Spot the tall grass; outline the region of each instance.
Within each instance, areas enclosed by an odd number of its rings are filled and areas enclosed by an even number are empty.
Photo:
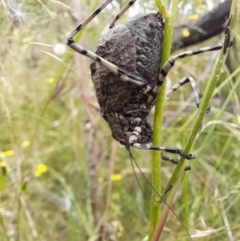
[[[87,16],[101,1],[91,1],[91,7],[87,1],[82,1],[79,12],[77,6],[71,8],[68,1],[25,1],[20,5],[9,5],[10,1],[2,1],[0,7],[1,18],[0,79],[0,152],[0,199],[0,236],[2,240],[97,240],[100,227],[104,228],[107,241],[108,231],[119,240],[146,240],[148,235],[150,206],[152,200],[151,189],[137,172],[143,190],[137,184],[127,152],[113,141],[108,127],[99,114],[89,72],[89,60],[81,57],[58,44],[65,44],[67,35],[74,25],[73,21],[78,21]],[[210,103],[212,110],[204,119],[192,151],[198,158],[191,162],[192,170],[185,175],[183,185],[179,187],[174,202],[173,209],[186,225],[189,232],[200,240],[239,240],[239,216],[239,141],[240,137],[239,120],[240,107],[239,100],[240,81],[238,63],[230,52],[234,72],[230,73],[226,67],[221,68],[219,81]],[[184,147],[197,115],[193,101],[186,105],[186,101],[191,92],[190,87],[184,87],[165,102],[165,110],[163,117],[162,143],[167,146]],[[185,59],[179,62],[171,72],[170,77],[172,84],[186,74],[195,78],[202,93],[210,74],[207,70],[212,58],[212,53]],[[85,29],[81,37],[81,43],[86,47],[92,49],[107,23],[118,8],[116,3],[112,8],[105,11]],[[162,236],[162,240],[187,240],[188,236],[176,216],[170,212]],[[133,154],[146,176],[151,180],[150,161],[151,152],[134,150]],[[163,163],[161,172],[162,188],[166,187],[175,167],[168,163]],[[145,2],[139,1],[141,11],[157,11],[153,1],[148,9]],[[219,42],[221,38],[216,37],[196,48]],[[182,16],[187,22],[187,16],[194,13],[194,9]],[[239,44],[238,34],[235,40],[236,49]],[[152,113],[148,119],[154,119]],[[128,17],[127,13],[122,21]],[[235,50],[235,57],[239,53]]]

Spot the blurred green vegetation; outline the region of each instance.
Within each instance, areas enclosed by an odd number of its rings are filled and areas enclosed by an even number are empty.
[[[100,116],[89,72],[89,59],[71,52],[65,44],[67,36],[74,26],[95,9],[102,1],[70,1],[31,1],[27,0],[20,3],[9,1],[2,1],[0,7],[0,34],[1,38],[0,57],[0,152],[0,234],[1,240],[97,240],[100,227],[104,227],[106,240],[146,240],[151,199],[151,189],[137,169],[136,171],[143,190],[138,186],[127,151],[113,141],[107,125]],[[230,73],[227,67],[222,70],[220,81],[211,102],[212,110],[205,118],[192,152],[198,157],[191,162],[192,170],[186,174],[172,208],[187,227],[190,234],[195,236],[197,240],[240,240],[240,211],[239,207],[240,171],[240,82],[238,58],[239,35],[237,35],[234,49],[230,54],[230,61],[235,72]],[[164,146],[177,146],[182,148],[187,139],[196,114],[194,101],[188,99],[192,92],[189,85],[172,95],[166,103],[164,118],[164,134],[162,138]],[[216,56],[214,52],[180,60],[171,72],[169,78],[172,85],[183,76],[192,76],[196,81],[202,94]],[[127,1],[116,1],[86,27],[80,42],[87,48],[93,49],[100,35],[106,30],[111,19]],[[177,217],[171,212],[161,240],[190,240]],[[179,21],[186,22],[195,14],[203,15],[208,7],[204,1],[180,1]],[[147,178],[151,180],[150,169],[151,151],[133,150],[134,156]],[[119,22],[126,20],[131,14],[156,11],[154,1],[139,1],[133,9],[127,12]],[[162,183],[167,183],[175,167],[169,163],[163,163],[162,172]],[[219,36],[197,46],[194,49],[220,42],[223,36]],[[217,5],[220,1],[212,1],[213,6]],[[152,121],[153,113],[148,117]],[[109,233],[114,239],[110,239]]]

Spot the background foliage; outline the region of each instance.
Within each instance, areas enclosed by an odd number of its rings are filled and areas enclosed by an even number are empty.
[[[100,116],[91,81],[89,70],[89,59],[70,52],[65,45],[68,34],[73,27],[92,12],[101,1],[71,1],[29,1],[20,2],[2,1],[0,7],[0,34],[1,38],[0,59],[0,134],[0,167],[0,236],[5,240],[96,240],[101,226],[100,233],[104,233],[106,240],[144,240],[148,232],[148,221],[151,198],[151,189],[136,169],[143,190],[138,185],[126,150],[113,141],[107,125]],[[193,150],[198,158],[191,162],[192,170],[186,174],[174,204],[173,208],[190,233],[198,240],[240,240],[239,226],[240,220],[239,201],[240,117],[238,52],[239,36],[237,35],[234,49],[230,53],[230,62],[234,72],[230,73],[227,67],[222,70],[220,81],[211,104],[211,112],[206,116]],[[190,87],[186,86],[173,95],[166,103],[164,118],[164,135],[162,139],[164,145],[183,147],[196,114]],[[195,78],[202,93],[216,57],[216,53],[209,53],[179,61],[171,72],[168,86],[184,76],[191,76]],[[88,48],[93,49],[100,35],[106,30],[111,19],[126,1],[116,1],[87,27],[81,39],[81,44]],[[180,1],[178,23],[186,22],[205,13],[210,8],[217,5],[219,1],[190,1]],[[187,235],[175,214],[170,213],[162,240],[188,240]],[[156,11],[155,1],[139,1],[132,10],[126,13],[120,22],[135,14]],[[133,150],[134,155],[145,175],[150,179],[150,151]],[[169,163],[163,163],[162,172],[162,184],[167,183],[175,167]],[[193,48],[210,45],[221,41],[223,36],[219,36]],[[152,122],[152,113],[149,118]]]

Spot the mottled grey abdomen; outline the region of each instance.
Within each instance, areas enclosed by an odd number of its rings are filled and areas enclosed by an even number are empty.
[[[111,29],[99,39],[95,51],[95,53],[119,67],[135,75],[140,76],[145,80],[148,85],[155,86],[157,81],[159,70],[163,32],[163,25],[161,16],[158,14],[150,14],[146,15],[139,15],[130,19],[124,23]],[[90,66],[92,76],[92,80],[94,85],[97,97],[101,110],[105,114],[115,112],[121,112],[121,108],[133,102],[140,105],[146,103],[146,99],[143,95],[136,96],[137,91],[133,91],[133,88],[139,88],[131,84],[122,82],[118,77],[105,67],[100,64],[101,63],[92,62]]]

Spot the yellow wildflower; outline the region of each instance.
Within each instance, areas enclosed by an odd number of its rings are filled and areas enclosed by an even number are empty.
[[[50,83],[54,83],[55,82],[55,78],[51,77],[53,78],[48,78],[47,77],[46,82]]]
[[[34,173],[35,178],[36,177],[40,177],[43,173],[47,172],[48,169],[46,165],[42,164],[39,164],[36,169]]]
[[[7,150],[9,151],[1,152],[1,156],[2,158],[12,156],[14,155],[14,151],[12,150]]]
[[[1,163],[0,161],[0,167],[5,167],[6,165],[6,163],[2,161]]]
[[[111,176],[111,180],[114,181],[118,181],[122,179],[122,176],[119,174],[114,174]]]
[[[189,37],[190,36],[190,32],[189,32],[188,28],[183,28],[182,31],[182,36],[185,37]]]
[[[27,139],[25,142],[24,140],[21,144],[22,147],[26,147],[30,146],[30,143]]]
[[[35,177],[39,177],[43,174],[38,170],[35,170],[34,175]]]

